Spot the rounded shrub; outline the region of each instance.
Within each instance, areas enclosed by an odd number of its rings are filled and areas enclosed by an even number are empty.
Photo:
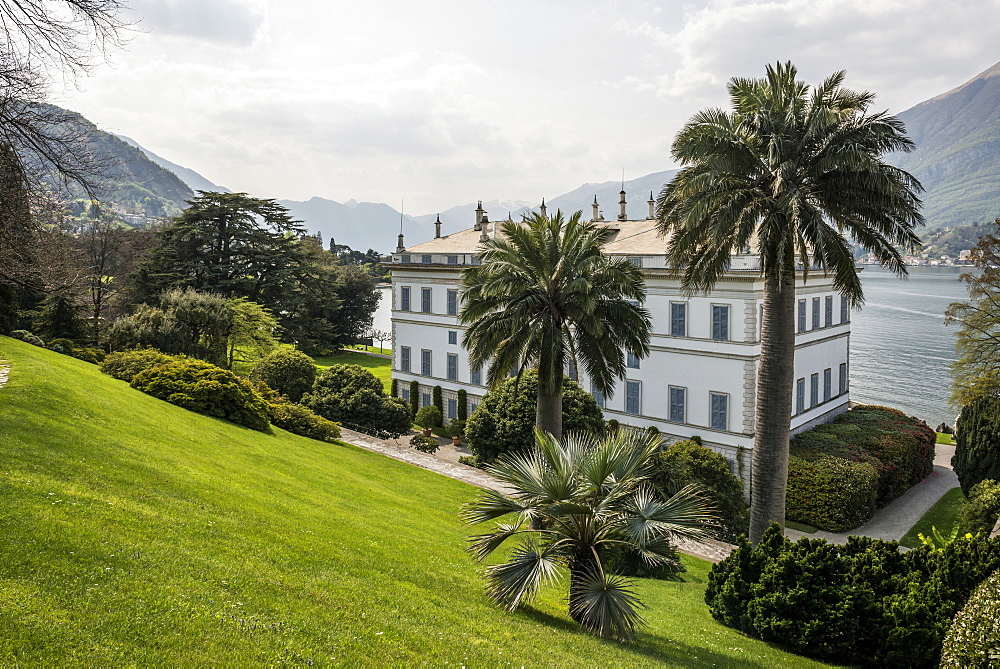
[[[979,667],[991,667],[1000,662],[1000,571],[997,571],[977,588],[965,605],[956,615],[943,643],[941,667],[956,668]]]
[[[958,478],[964,493],[968,496],[975,485],[986,479],[1000,480],[1000,399],[989,396],[975,400],[963,408],[957,423],[956,448],[951,464]]]
[[[101,372],[117,379],[131,383],[134,377],[140,372],[158,365],[183,358],[183,356],[175,356],[164,353],[154,348],[145,348],[109,353],[104,359],[99,368]]]
[[[414,420],[416,424],[423,428],[432,428],[441,426],[443,418],[440,409],[434,405],[429,405],[419,409]]]
[[[286,348],[274,351],[262,358],[254,367],[250,375],[250,380],[255,383],[262,383],[288,398],[293,402],[299,402],[304,394],[311,389],[315,381],[317,374],[313,359],[299,350]]]
[[[786,513],[789,520],[808,524],[833,532],[842,532],[859,526],[871,518],[875,511],[878,483],[878,471],[871,462],[856,462],[823,454],[803,457],[791,455],[789,459],[789,472],[786,496]]]
[[[25,330],[13,330],[10,335],[11,337],[39,347],[44,347],[45,343],[41,338],[29,331]]]
[[[72,355],[76,348],[76,344],[73,340],[66,338],[54,338],[49,341],[46,347],[53,351],[67,355]]]
[[[76,358],[92,364],[100,364],[106,357],[106,352],[102,349],[94,347],[75,348],[71,355]]]
[[[417,450],[425,453],[432,454],[436,452],[439,448],[439,444],[436,438],[431,436],[417,435],[410,439],[410,444]]]
[[[747,533],[749,521],[748,507],[744,499],[744,489],[742,481],[730,471],[729,463],[724,456],[691,440],[681,440],[673,443],[655,457],[651,481],[664,497],[668,498],[690,484],[699,484],[714,507],[721,524],[721,538],[732,542],[738,535]]]
[[[404,400],[386,396],[382,383],[369,371],[358,365],[333,365],[322,372],[317,378],[312,390],[303,396],[301,402],[317,414],[351,429],[382,438],[395,438],[410,431],[412,415]]]
[[[268,405],[254,389],[249,381],[210,363],[191,358],[182,358],[160,364],[137,373],[131,381],[132,387],[186,409],[207,415],[225,419],[237,424],[259,431],[269,431]]]
[[[326,442],[333,442],[341,438],[341,432],[339,424],[322,417],[303,405],[291,402],[280,396],[268,402],[268,415],[272,424],[291,433],[313,439]]]
[[[509,378],[487,393],[477,408],[467,420],[465,438],[479,463],[490,463],[503,453],[528,451],[534,444],[533,429],[536,417],[538,376],[534,370],[526,370],[519,378]],[[563,434],[573,431],[586,431],[602,436],[606,432],[603,416],[592,396],[571,380],[564,378],[563,393]]]
[[[987,479],[976,484],[970,491],[968,504],[963,506],[959,514],[958,525],[961,533],[977,533],[990,534],[1000,517],[1000,482],[991,479]]]

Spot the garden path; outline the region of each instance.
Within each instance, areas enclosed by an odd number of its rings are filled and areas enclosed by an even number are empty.
[[[461,446],[455,447],[449,443],[441,447],[435,455],[418,452],[400,440],[409,438],[409,435],[393,440],[383,440],[350,430],[342,428],[342,441],[449,477],[482,488],[487,488],[505,492],[510,492],[504,486],[481,470],[457,462],[459,456],[471,454]],[[711,540],[706,542],[681,541],[677,544],[680,551],[713,562],[718,562],[726,557],[734,547],[723,542]]]
[[[4,359],[0,358],[0,388],[2,388],[6,383],[8,379],[10,370],[10,364]]]
[[[933,471],[930,475],[883,508],[877,510],[869,522],[848,532],[836,533],[820,530],[810,534],[787,528],[785,533],[788,538],[794,541],[802,537],[823,538],[835,543],[844,544],[849,536],[865,536],[887,540],[900,540],[921,517],[949,490],[959,486],[958,477],[951,468],[951,458],[954,454],[956,447],[949,445],[937,444]]]

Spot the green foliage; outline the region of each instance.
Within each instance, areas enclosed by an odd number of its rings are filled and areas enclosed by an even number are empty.
[[[538,375],[534,370],[526,370],[519,379],[515,377],[504,380],[486,394],[477,409],[467,421],[465,435],[471,450],[481,463],[490,463],[505,453],[521,453],[529,451],[534,443],[533,428],[535,424]],[[563,403],[562,426],[564,435],[577,430],[601,436],[605,433],[603,416],[592,396],[567,378],[563,382]]]
[[[436,405],[429,405],[419,409],[414,420],[416,424],[424,428],[429,428],[440,427],[442,424],[442,412]]]
[[[390,396],[395,397],[399,397],[398,379],[392,377],[390,388]]]
[[[791,441],[786,506],[787,519],[838,532],[854,528],[868,520],[876,508],[886,505],[932,472],[936,434],[924,423],[892,408],[862,405],[840,415],[832,422],[796,435]]]
[[[153,396],[192,411],[228,420],[251,429],[265,432],[269,431],[268,409],[266,403],[246,379],[237,376],[231,372],[201,360],[191,359],[176,359],[139,372],[131,381],[132,387]]]
[[[45,298],[40,314],[34,325],[34,329],[38,334],[47,339],[57,338],[80,339],[84,338],[84,321],[80,314],[80,305],[70,296],[59,293],[53,293]]]
[[[983,537],[961,537],[937,550],[925,546],[900,555],[896,543],[852,536],[844,546],[806,537],[793,544],[782,536],[780,527],[774,524],[755,547],[743,540],[731,555],[712,569],[705,598],[712,614],[718,621],[766,641],[782,644],[802,654],[852,665],[934,667],[952,617],[979,583],[1000,566],[1000,539],[989,540]]]
[[[963,608],[957,613],[944,641],[940,666],[946,668],[966,669],[972,667],[993,667],[1000,658],[1000,580],[1000,570],[982,583],[972,594]]]
[[[934,526],[932,526],[930,534],[926,535],[918,532],[918,539],[922,545],[926,546],[932,549],[938,549],[943,548],[952,543],[959,537],[959,530],[958,526],[953,527],[950,532],[942,533]],[[966,538],[971,537],[971,534],[967,534]]]
[[[264,357],[276,349],[278,344],[275,334],[279,322],[271,312],[256,303],[241,297],[228,300],[233,313],[227,342],[229,367],[232,368],[235,362],[249,363]]]
[[[667,498],[688,485],[695,484],[703,487],[707,499],[711,502],[719,519],[721,539],[732,542],[738,536],[748,531],[748,507],[744,500],[744,489],[742,481],[731,472],[725,457],[691,440],[673,442],[653,459],[653,467],[650,475],[652,484]],[[650,432],[651,437],[658,433]]]
[[[432,436],[416,435],[410,439],[409,443],[418,451],[430,454],[435,453],[439,448],[438,439]]]
[[[432,405],[438,409],[443,417],[444,411],[443,395],[441,386],[437,385],[432,388]],[[440,426],[442,422],[438,422],[436,426]]]
[[[457,393],[457,418],[464,422],[468,417],[468,406],[467,391],[464,389],[459,389]]]
[[[134,377],[141,372],[157,365],[174,361],[183,357],[166,354],[154,348],[144,348],[125,351],[109,353],[100,365],[100,371],[114,378],[131,383]]]
[[[410,414],[415,416],[418,410],[419,404],[419,382],[415,380],[412,380],[409,385],[410,396],[409,403]]]
[[[403,400],[386,396],[382,383],[370,372],[357,365],[333,365],[322,372],[317,379],[312,390],[303,396],[301,402],[319,415],[352,429],[379,437],[394,438],[406,433],[410,430],[412,415]]]
[[[327,442],[337,441],[342,436],[339,424],[322,417],[303,405],[294,403],[265,385],[259,384],[255,387],[258,392],[266,401],[269,420],[272,424],[289,432],[312,439]]]
[[[452,437],[456,436],[460,437],[464,435],[467,421],[460,418],[457,418],[452,420],[447,424],[446,431],[447,436]]]
[[[995,396],[987,396],[974,400],[963,408],[957,423],[956,448],[951,464],[960,482],[963,491],[968,497],[973,487],[980,482],[987,479],[1000,480],[1000,399]]]
[[[74,349],[71,355],[76,358],[92,364],[99,364],[105,359],[107,354],[103,349],[92,347],[79,347]]]
[[[115,350],[123,350],[140,346],[151,346],[167,353],[190,356],[223,366],[227,363],[227,342],[232,322],[232,309],[228,301],[218,294],[201,293],[189,288],[168,290],[159,296],[159,308],[141,304],[134,314],[116,321],[109,332],[110,345]]]
[[[253,383],[262,383],[288,398],[293,402],[299,402],[304,394],[311,389],[315,381],[317,373],[312,359],[301,351],[285,348],[274,351],[266,356],[255,365],[249,377]]]
[[[990,534],[1000,517],[1000,482],[990,479],[986,479],[973,486],[969,493],[969,503],[961,509],[958,521],[958,526],[961,532]]]

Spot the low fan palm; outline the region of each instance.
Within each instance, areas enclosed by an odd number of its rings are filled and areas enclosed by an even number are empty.
[[[914,144],[905,136],[902,122],[886,112],[870,113],[874,94],[845,89],[843,72],[835,73],[814,89],[799,80],[793,64],[769,66],[763,79],[733,78],[728,85],[733,110],[710,109],[697,113],[675,137],[671,154],[684,166],[657,199],[660,231],[668,236],[667,253],[675,267],[682,268],[682,284],[691,291],[710,290],[728,269],[734,251],[750,248],[759,253],[764,285],[760,364],[757,377],[755,434],[753,452],[750,539],[756,543],[772,522],[784,523],[792,394],[794,380],[796,277],[816,266],[832,275],[834,287],[855,307],[863,304],[863,291],[847,236],[887,268],[902,276],[907,273],[898,248],[911,250],[920,245],[913,228],[921,224],[919,182],[908,173],[884,162],[884,153],[910,150]]]
[[[491,361],[486,382],[492,388],[510,373],[537,365],[539,374],[536,426],[560,438],[562,426],[562,388],[565,369],[582,367],[595,388],[610,398],[617,380],[625,376],[625,352],[641,357],[648,354],[650,319],[648,311],[638,305],[646,298],[641,271],[625,259],[605,256],[601,249],[615,234],[614,229],[582,220],[580,211],[565,221],[559,211],[552,217],[534,213],[519,224],[509,221],[501,224],[501,234],[484,242],[479,264],[463,272],[463,306],[458,319],[468,326],[462,344],[469,350],[470,366],[479,367]]]
[[[697,540],[705,539],[715,522],[709,507],[692,485],[664,501],[646,480],[660,441],[659,436],[623,429],[601,441],[590,435],[572,433],[561,443],[550,434],[535,429],[536,446],[530,452],[503,456],[486,470],[509,489],[509,494],[486,489],[462,510],[462,518],[472,525],[509,517],[486,534],[470,537],[469,551],[482,562],[511,537],[520,540],[505,562],[486,568],[487,595],[510,611],[533,598],[543,584],[557,580],[567,569],[570,577],[569,615],[584,628],[603,637],[625,640],[634,638],[637,626],[641,624],[640,603],[629,579],[607,571],[608,558],[625,550],[635,551],[650,567],[669,563],[672,556],[671,538],[680,537]]]

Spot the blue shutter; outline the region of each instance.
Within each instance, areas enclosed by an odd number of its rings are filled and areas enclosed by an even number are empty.
[[[421,350],[421,374],[425,376],[432,376],[431,352],[430,350]]]
[[[833,297],[828,295],[825,299],[825,316],[824,325],[828,327],[829,326],[833,325]]]
[[[453,381],[457,380],[457,374],[458,356],[455,354],[447,354],[447,379]]]
[[[401,347],[401,361],[400,363],[402,371],[410,372],[411,368],[411,351],[410,347],[403,346],[405,347]]]
[[[824,401],[830,400],[832,395],[832,368],[828,368],[824,370],[823,387],[823,397]]]
[[[596,403],[599,408],[604,409],[605,407],[605,401],[603,393],[596,387],[592,387],[591,392],[594,398]]]
[[[713,321],[712,326],[712,338],[716,340],[720,340],[724,341],[729,340],[729,307],[726,305],[713,305],[712,310]]]
[[[841,296],[841,313],[840,322],[844,323],[848,322],[849,318],[849,314],[848,303],[846,297]]]
[[[728,429],[728,396],[720,393],[711,393],[710,409],[711,411],[711,428],[724,431]]]
[[[470,380],[471,384],[477,386],[482,385],[481,380],[481,368],[478,367],[471,370],[470,375]]]
[[[806,300],[798,300],[798,332],[804,332],[806,329]]]
[[[820,326],[820,298],[816,297],[812,299],[812,329],[818,329]]]
[[[685,423],[685,389],[681,388],[675,388],[671,387],[669,390],[669,420],[678,423]]]
[[[410,287],[404,285],[401,289],[401,311],[410,311]]]
[[[457,290],[447,290],[447,314],[452,316],[457,315]]]
[[[630,352],[627,352],[627,368],[639,369],[640,367],[639,357]]]
[[[671,303],[671,336],[686,336],[686,303]]]
[[[640,383],[637,381],[626,381],[626,405],[625,409],[628,414],[639,415],[640,403]]]
[[[841,363],[839,367],[839,394],[843,394],[847,392],[847,363]]]
[[[805,410],[805,377],[797,379],[796,384],[796,414],[802,414]]]
[[[817,373],[810,376],[810,407],[816,406],[819,402],[819,375]]]
[[[449,420],[453,420],[457,418],[457,399],[447,399],[447,416]]]

